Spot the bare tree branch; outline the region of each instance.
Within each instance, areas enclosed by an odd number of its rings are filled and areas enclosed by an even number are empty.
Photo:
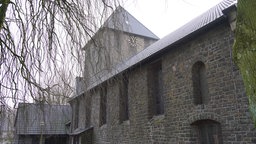
[[[0,2],[0,45],[1,49],[0,54],[0,91],[1,101],[6,101],[10,98],[16,104],[22,101],[28,101],[42,99],[47,100],[46,96],[56,96],[66,98],[70,96],[73,90],[71,81],[77,76],[82,75],[83,64],[85,60],[82,50],[87,41],[93,37],[94,33],[113,10],[117,6],[122,2],[118,0],[104,0],[100,1],[90,0],[85,1],[79,0],[27,0],[23,1],[17,0],[4,0]],[[38,97],[43,96],[43,98]]]

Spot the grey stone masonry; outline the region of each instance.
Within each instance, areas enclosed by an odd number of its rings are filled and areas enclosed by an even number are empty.
[[[203,31],[194,38],[188,39],[169,48],[165,52],[150,59],[145,63],[133,68],[126,72],[129,81],[128,88],[128,98],[129,120],[120,122],[119,118],[120,110],[120,86],[118,82],[121,78],[120,74],[103,84],[107,87],[107,117],[106,124],[102,125],[99,124],[100,106],[100,88],[104,85],[100,85],[93,89],[82,97],[75,97],[83,105],[82,109],[86,107],[83,101],[85,96],[90,98],[91,114],[90,124],[93,128],[93,141],[97,144],[143,144],[147,143],[152,144],[179,144],[196,144],[202,142],[198,133],[200,128],[196,124],[203,120],[212,121],[220,126],[218,138],[220,142],[225,144],[246,143],[255,143],[256,139],[256,134],[248,108],[248,102],[241,76],[236,66],[232,60],[232,48],[234,40],[234,36],[227,22],[216,25],[207,31]],[[148,68],[153,61],[161,59],[163,79],[164,114],[151,116],[152,115],[149,110],[151,106],[149,102],[148,75]],[[199,61],[204,63],[208,93],[208,103],[196,104],[195,105],[193,91],[192,70],[193,64]],[[85,118],[80,116],[79,123],[80,127],[84,127]],[[81,110],[79,115],[83,115],[85,111]]]
[[[81,144],[90,141],[95,144],[251,144],[256,143],[256,132],[248,107],[248,99],[246,95],[241,75],[237,67],[232,60],[232,49],[234,41],[234,19],[230,20],[230,12],[234,13],[237,8],[233,4],[236,0],[226,0],[211,9],[201,16],[195,19],[169,35],[149,46],[140,50],[139,45],[129,46],[127,39],[131,35],[124,33],[117,40],[115,31],[109,31],[110,39],[109,43],[113,45],[112,48],[116,47],[112,41],[119,40],[114,42],[120,46],[121,53],[126,53],[122,63],[117,63],[121,58],[116,58],[119,54],[114,52],[110,53],[113,68],[103,71],[101,77],[94,82],[84,86],[84,93],[72,98],[70,102],[73,110],[71,132],[74,136],[71,140],[72,143],[77,143],[79,138]],[[138,41],[145,42],[140,46],[146,46],[152,40],[142,37],[138,37]],[[86,75],[91,74],[90,71],[95,70],[89,68],[85,74],[85,81],[87,80]],[[131,48],[136,48],[135,52],[131,52]],[[82,135],[90,135],[89,139]],[[105,63],[105,58],[101,60]],[[103,94],[102,89],[105,90]],[[104,105],[102,101],[106,102]]]

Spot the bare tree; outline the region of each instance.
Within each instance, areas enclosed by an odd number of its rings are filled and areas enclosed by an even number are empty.
[[[38,91],[38,94],[35,99],[35,102],[42,102],[42,101],[49,104],[55,104],[62,105],[67,103],[69,98],[71,97],[74,91],[74,87],[72,87],[72,81],[74,81],[73,75],[69,72],[67,72],[63,70],[61,70],[53,79],[49,79],[45,81],[45,86],[46,84],[45,91]]]
[[[35,96],[40,95],[37,93],[47,93],[52,95],[56,95],[56,91],[70,86],[70,82],[63,78],[64,75],[70,79],[76,75],[81,75],[84,61],[83,54],[81,50],[89,39],[91,39],[95,32],[113,9],[121,3],[120,0],[103,0],[99,1],[95,0],[24,0],[0,0],[0,45],[1,49],[0,54],[0,89],[1,101],[6,101],[11,100],[15,104],[21,101],[36,100]],[[71,95],[69,91],[67,95]]]

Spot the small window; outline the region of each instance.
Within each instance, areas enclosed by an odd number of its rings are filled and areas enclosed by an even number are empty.
[[[205,104],[208,103],[209,100],[208,95],[208,85],[207,81],[206,74],[205,64],[203,62],[199,61],[195,63],[192,68],[192,73],[193,89],[194,103],[197,105],[201,104]]]
[[[120,122],[121,122],[125,121],[129,119],[129,114],[128,99],[128,88],[129,80],[127,75],[123,75],[123,76],[120,83],[119,88],[119,92],[120,98],[119,96],[120,102],[119,101],[120,107],[120,112],[119,114],[120,118]]]
[[[148,72],[148,81],[149,99],[149,108],[151,115],[151,116],[156,115],[160,115],[164,113],[164,108],[163,91],[163,85],[162,68],[161,61],[158,61],[150,65]]]
[[[104,85],[101,89],[100,87],[100,126],[106,124],[107,112],[107,89]]]
[[[194,124],[197,128],[198,142],[199,140],[200,144],[222,144],[222,136],[221,127],[219,123],[215,121],[211,120],[199,120],[192,124],[193,126]]]

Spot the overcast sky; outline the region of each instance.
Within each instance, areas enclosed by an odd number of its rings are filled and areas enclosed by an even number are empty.
[[[222,1],[223,0],[127,0],[124,5],[124,8],[149,29],[160,38],[164,37],[165,36],[183,25],[191,20],[197,16],[198,16],[210,8]]]

